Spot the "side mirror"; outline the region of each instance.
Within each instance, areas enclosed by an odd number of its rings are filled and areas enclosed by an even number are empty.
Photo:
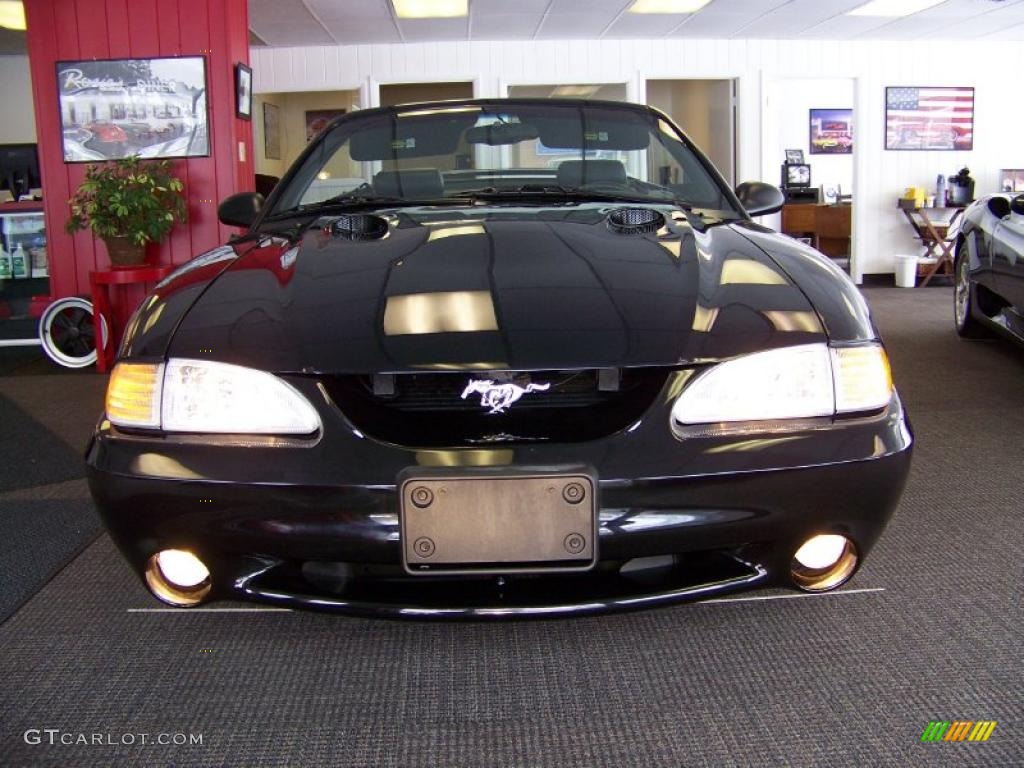
[[[1011,203],[1005,197],[999,196],[992,196],[987,203],[987,207],[990,213],[998,219],[1002,219],[1009,215],[1011,211]],[[1021,199],[1018,196],[1017,200]]]
[[[1012,213],[1019,215],[1024,215],[1024,195],[1016,195],[1010,203],[1010,209]]]
[[[262,195],[252,192],[242,192],[227,197],[218,205],[218,218],[221,223],[230,226],[235,226],[249,229],[263,208],[264,199]]]
[[[774,213],[780,210],[785,202],[785,197],[779,188],[763,182],[743,182],[736,189],[736,194],[740,202],[750,216],[760,216]]]

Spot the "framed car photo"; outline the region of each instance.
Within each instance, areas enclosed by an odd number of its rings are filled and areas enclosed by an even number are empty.
[[[975,95],[973,87],[901,87],[886,87],[885,129],[886,133],[885,149],[907,151],[968,151],[973,149],[973,128]]]
[[[201,56],[133,59],[119,59],[57,62],[56,70],[64,162],[97,162],[129,156],[138,156],[146,159],[209,156],[206,60]]]
[[[346,113],[346,109],[324,109],[322,110],[306,110],[305,116],[306,141],[309,142],[325,129],[334,119]]]
[[[251,120],[252,110],[252,70],[246,65],[238,62],[235,66],[236,108],[236,116],[240,119]]]
[[[853,109],[809,109],[809,132],[810,154],[853,154]]]

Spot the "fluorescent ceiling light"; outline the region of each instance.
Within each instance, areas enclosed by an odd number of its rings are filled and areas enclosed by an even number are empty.
[[[914,14],[940,4],[946,0],[871,0],[871,1],[848,12],[846,15],[878,17],[902,17]]]
[[[20,0],[0,0],[0,27],[17,30],[26,30],[26,23],[23,4]]]
[[[408,19],[439,18],[452,18],[468,16],[468,0],[392,0],[395,12],[399,18]]]
[[[629,9],[630,13],[647,14],[684,14],[697,12],[710,2],[710,0],[636,0]]]

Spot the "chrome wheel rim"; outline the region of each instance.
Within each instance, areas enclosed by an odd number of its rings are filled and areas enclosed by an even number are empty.
[[[957,276],[955,291],[955,316],[957,327],[963,329],[968,315],[970,291],[967,260],[965,258],[960,261]]]
[[[99,334],[104,346],[107,340],[108,330],[105,320],[100,324],[98,335],[92,305],[87,299],[76,297],[69,297],[52,302],[44,312],[40,320],[39,332],[43,350],[54,362],[69,368],[83,368],[95,363],[97,355],[96,350],[96,338]]]

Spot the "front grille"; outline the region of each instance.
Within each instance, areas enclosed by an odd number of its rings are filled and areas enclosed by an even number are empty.
[[[522,373],[425,373],[399,374],[379,381],[375,394],[374,377],[353,375],[324,378],[323,385],[344,414],[361,431],[380,440],[414,447],[453,447],[505,442],[577,442],[595,439],[624,429],[643,415],[662,388],[668,373],[667,369],[645,368],[616,371],[602,382],[602,374],[596,370],[568,371],[534,371]],[[490,381],[501,389],[483,406],[484,392],[466,392],[468,384],[473,381]],[[524,390],[514,402],[506,403],[504,392]]]

